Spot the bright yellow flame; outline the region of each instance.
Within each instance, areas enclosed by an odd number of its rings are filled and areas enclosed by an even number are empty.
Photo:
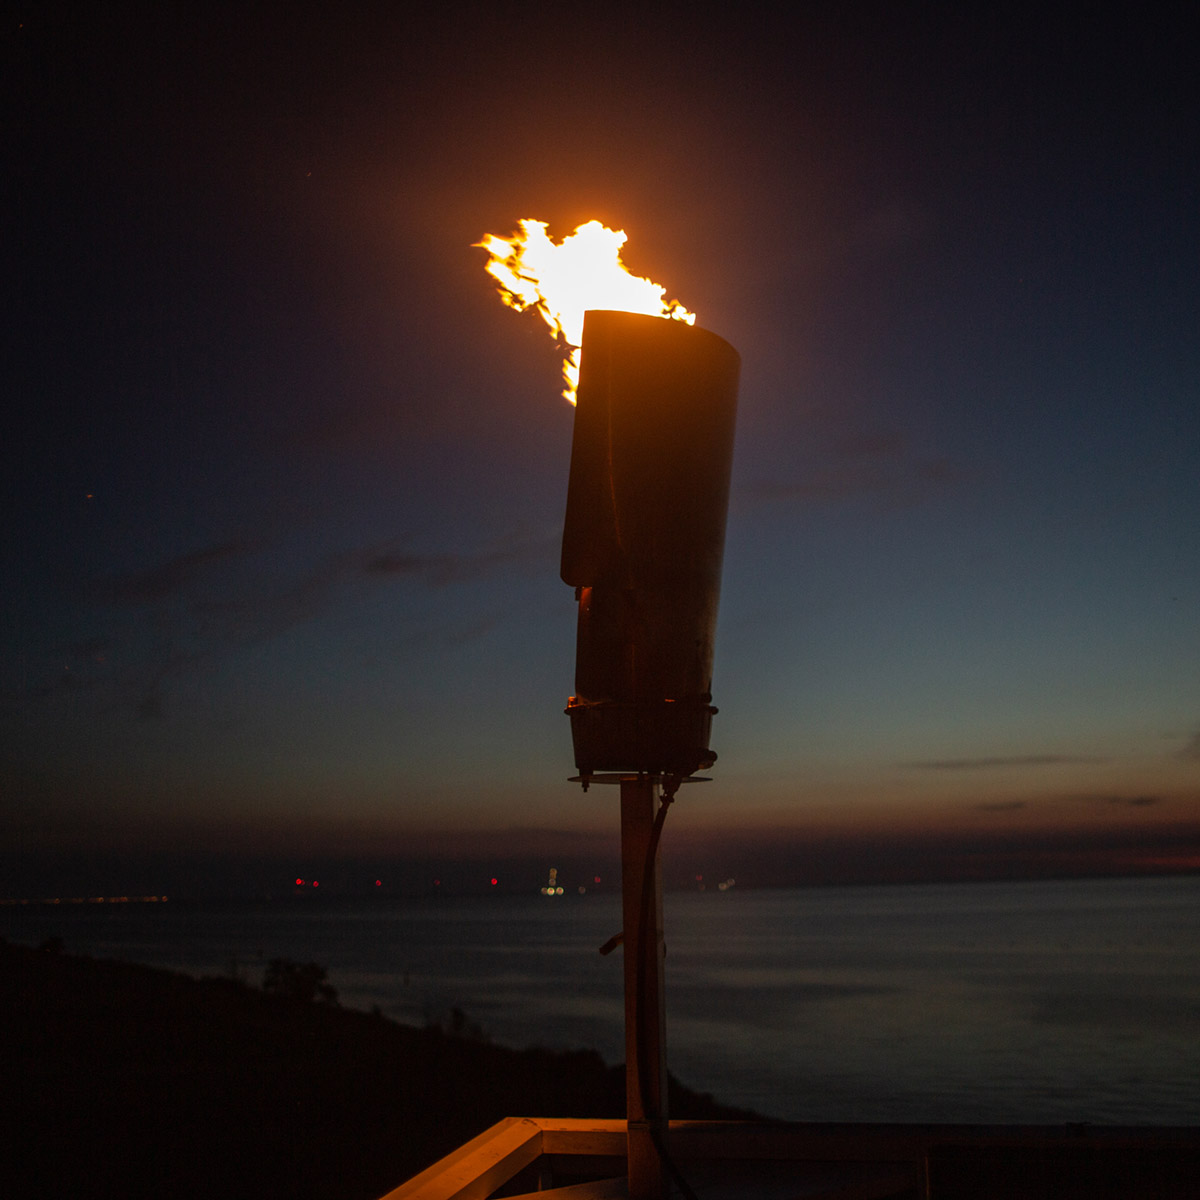
[[[584,314],[587,309],[618,310],[677,319],[693,325],[696,317],[676,301],[664,301],[665,287],[631,274],[621,261],[620,250],[628,238],[624,231],[614,231],[594,220],[577,227],[575,232],[556,244],[547,234],[547,223],[526,218],[519,222],[520,232],[507,239],[489,233],[478,245],[490,254],[486,269],[498,284],[502,302],[520,312],[533,308],[542,316],[565,353],[563,396],[574,405],[578,378]]]

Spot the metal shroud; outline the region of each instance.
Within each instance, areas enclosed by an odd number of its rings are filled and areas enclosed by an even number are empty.
[[[740,355],[714,333],[676,321],[629,313],[597,310],[586,313],[562,555],[561,578],[576,588],[579,603],[575,695],[568,700],[576,762],[582,776],[607,771],[686,776],[716,761],[710,748],[712,665],[734,435]]]

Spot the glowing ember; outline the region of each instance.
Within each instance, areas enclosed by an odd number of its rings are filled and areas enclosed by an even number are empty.
[[[696,317],[676,301],[664,301],[665,287],[631,274],[621,261],[620,252],[628,236],[622,231],[614,231],[594,220],[580,226],[557,244],[548,235],[546,222],[526,219],[519,221],[520,232],[507,239],[491,234],[475,245],[488,251],[487,271],[497,281],[502,301],[519,312],[534,308],[546,322],[566,355],[563,366],[564,397],[573,404],[578,380],[584,312],[589,309],[617,310],[676,319],[694,324]]]

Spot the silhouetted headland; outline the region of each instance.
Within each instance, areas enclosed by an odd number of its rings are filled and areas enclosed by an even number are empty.
[[[7,1197],[103,1196],[376,1198],[504,1116],[620,1117],[624,1110],[624,1072],[590,1051],[515,1050],[491,1044],[461,1016],[450,1028],[403,1026],[379,1015],[337,1007],[319,974],[294,963],[276,967],[270,992],[227,978],[196,978],[160,969],[0,943],[0,1059],[6,1065],[2,1123],[12,1141],[0,1161],[0,1193]],[[751,1117],[672,1082],[671,1115],[704,1119]]]

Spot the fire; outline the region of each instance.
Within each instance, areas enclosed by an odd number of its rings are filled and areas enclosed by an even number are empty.
[[[563,365],[564,397],[574,405],[579,369],[584,314],[587,309],[617,310],[677,319],[693,325],[697,317],[676,301],[664,301],[665,287],[631,274],[621,260],[620,252],[628,237],[624,231],[609,229],[594,219],[577,227],[574,233],[556,243],[548,236],[546,222],[524,219],[519,222],[520,232],[507,239],[489,233],[477,246],[489,252],[486,270],[496,280],[503,303],[518,311],[537,310],[566,354]]]

